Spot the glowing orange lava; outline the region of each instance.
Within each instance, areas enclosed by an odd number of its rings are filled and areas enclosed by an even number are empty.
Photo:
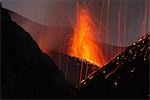
[[[94,19],[92,16],[92,14],[89,9],[84,7],[84,8],[81,7],[77,9],[77,21],[75,26],[74,31],[72,38],[70,47],[68,53],[70,54],[68,55],[74,56],[79,58],[84,59],[88,61],[101,67],[104,63],[104,59],[102,54],[100,44],[99,44],[95,41],[94,41],[95,39],[98,35],[98,31],[95,24]]]

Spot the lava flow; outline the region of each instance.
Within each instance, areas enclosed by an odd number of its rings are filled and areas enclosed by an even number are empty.
[[[97,31],[96,25],[94,21],[94,19],[91,12],[90,12],[89,8],[85,7],[77,7],[77,19],[76,19],[77,21],[75,26],[73,35],[71,39],[70,47],[68,52],[69,54],[69,55],[73,56],[89,61],[89,62],[99,66],[102,66],[104,64],[104,60],[101,50],[100,44],[97,42],[93,40],[99,35],[98,33],[98,29]]]

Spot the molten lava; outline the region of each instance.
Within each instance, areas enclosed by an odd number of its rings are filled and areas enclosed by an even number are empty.
[[[77,21],[75,26],[73,35],[71,39],[71,43],[70,45],[69,52],[68,50],[69,55],[74,56],[79,58],[84,59],[90,62],[99,66],[102,66],[104,63],[105,62],[102,54],[100,44],[95,41],[94,41],[96,37],[98,37],[99,33],[98,35],[98,29],[97,31],[96,25],[94,21],[94,19],[92,15],[92,14],[88,8],[84,7],[85,8],[82,7],[78,8],[77,9]]]

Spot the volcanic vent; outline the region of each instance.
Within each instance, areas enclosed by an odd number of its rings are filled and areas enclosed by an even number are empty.
[[[96,22],[94,16],[86,4],[80,5],[77,2],[76,17],[76,23],[74,29],[74,31],[70,39],[69,43],[68,50],[67,54],[71,56],[72,57],[68,57],[65,55],[63,55],[67,57],[62,57],[64,59],[66,58],[65,62],[67,67],[64,72],[65,72],[66,78],[72,81],[77,78],[72,77],[74,76],[78,76],[78,77],[75,83],[77,87],[78,86],[79,86],[81,81],[85,79],[89,76],[89,75],[99,68],[105,63],[105,59],[104,59],[101,47],[101,44],[95,39],[100,35],[97,25],[96,27]],[[74,75],[70,77],[68,76],[67,75],[67,74],[72,75],[70,70],[74,69]],[[66,72],[69,71],[69,73]]]

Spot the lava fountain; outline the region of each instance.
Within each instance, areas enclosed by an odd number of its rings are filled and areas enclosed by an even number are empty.
[[[104,63],[105,62],[103,56],[101,49],[101,48],[100,44],[96,41],[95,40],[96,37],[98,37],[99,33],[96,27],[96,25],[94,19],[90,10],[88,7],[79,7],[78,5],[77,9],[77,13],[76,24],[74,28],[74,32],[71,39],[69,48],[68,53],[69,55],[80,58],[80,59],[89,61],[89,62],[98,66],[102,66]]]

